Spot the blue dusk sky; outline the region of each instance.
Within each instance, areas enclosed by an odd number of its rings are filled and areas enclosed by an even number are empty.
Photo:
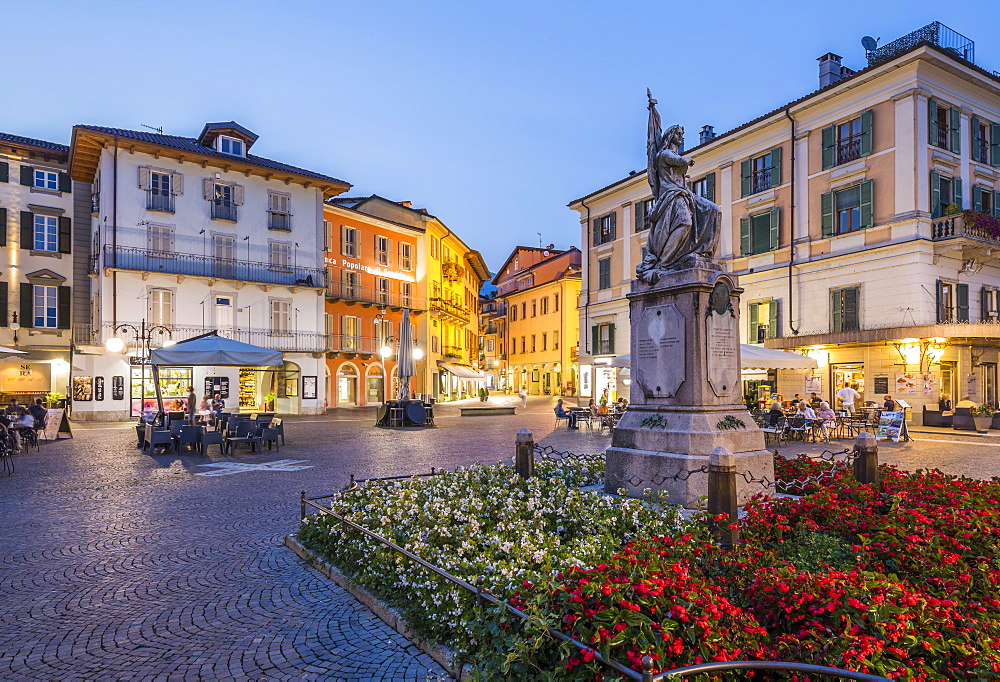
[[[881,37],[883,44],[936,20],[976,41],[976,62],[989,70],[1000,70],[1000,2],[975,0],[946,5],[926,0],[807,2],[477,2],[409,1],[189,2],[149,3],[44,1],[9,5],[3,46],[7,58],[0,131],[67,143],[74,123],[141,129],[143,123],[175,135],[196,136],[206,121],[235,120],[260,135],[253,152],[343,179],[355,185],[350,195],[376,194],[427,208],[484,255],[491,268],[497,268],[516,244],[581,245],[578,218],[565,204],[645,166],[646,87],[653,89],[665,124],[679,122],[687,128],[687,146],[697,144],[697,131],[708,122],[720,133],[818,88],[817,56],[833,50],[853,69],[866,65],[861,36]]]

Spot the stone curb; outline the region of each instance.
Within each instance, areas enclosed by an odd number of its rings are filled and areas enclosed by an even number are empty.
[[[454,652],[444,647],[433,644],[415,633],[395,610],[383,603],[363,588],[352,583],[332,565],[324,561],[312,551],[300,544],[294,535],[286,535],[283,543],[308,564],[330,579],[367,607],[387,625],[406,638],[440,665],[455,679],[460,681],[468,678],[471,670],[468,666],[462,666],[456,661]]]

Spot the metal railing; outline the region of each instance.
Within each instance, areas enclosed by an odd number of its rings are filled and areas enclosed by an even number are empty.
[[[125,270],[230,280],[255,283],[314,288],[326,288],[326,273],[324,269],[289,265],[275,266],[265,262],[217,258],[209,256],[176,252],[166,253],[145,248],[105,245],[103,251],[103,267]]]
[[[268,229],[284,231],[291,231],[291,215],[287,213],[268,211]]]
[[[216,199],[211,202],[211,218],[231,221],[236,222],[238,217],[238,208],[236,204],[231,201],[227,201]]]
[[[174,213],[174,200],[173,195],[166,193],[160,193],[150,190],[147,194],[147,209]]]
[[[853,135],[838,141],[837,148],[838,165],[861,158],[861,134]]]
[[[752,192],[756,193],[768,190],[772,188],[771,177],[771,168],[767,168],[751,172],[751,180]]]
[[[405,294],[400,291],[392,291],[386,292],[373,287],[336,280],[328,282],[326,295],[331,298],[373,303],[390,307],[409,308],[415,310],[426,310],[424,298]]]
[[[283,352],[301,352],[320,353],[327,352],[331,343],[331,338],[327,334],[291,331],[285,332],[274,332],[270,330],[228,330],[205,326],[184,326],[162,325],[170,329],[170,335],[162,334],[154,335],[151,341],[151,348],[163,347],[163,342],[169,339],[175,342],[184,340],[214,331],[223,337]],[[103,346],[109,338],[116,336],[113,325],[103,324],[96,328],[86,324],[78,324],[73,327],[73,344],[82,345]],[[129,333],[117,335],[131,345],[138,344]],[[137,328],[141,326],[139,322],[127,322]]]
[[[359,353],[360,354],[374,354],[378,352],[381,346],[379,339],[374,337],[366,337],[354,335],[330,334],[328,340],[328,345],[327,352]]]
[[[466,321],[470,320],[470,313],[468,309],[458,304],[443,298],[437,297],[430,299],[430,308],[433,312],[442,313]]]
[[[869,66],[889,60],[913,47],[922,41],[930,42],[944,48],[956,55],[974,63],[975,59],[974,42],[939,22],[936,21],[867,53]]]
[[[951,145],[951,129],[948,122],[939,120],[936,124],[936,146],[945,149],[950,149]]]

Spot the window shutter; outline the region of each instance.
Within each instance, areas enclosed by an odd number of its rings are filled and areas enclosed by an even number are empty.
[[[843,328],[842,303],[842,290],[831,291],[831,306],[832,328],[832,332],[840,332]]]
[[[862,229],[872,227],[874,223],[873,216],[873,180],[867,180],[860,183],[860,225]]]
[[[952,200],[960,209],[963,208],[962,179],[956,177],[952,179],[953,195]]]
[[[932,98],[928,98],[928,129],[929,143],[932,145],[937,146],[938,138],[937,139],[938,116],[938,110],[937,101]]]
[[[0,246],[6,246],[7,242],[7,209],[0,207]]]
[[[26,186],[31,186],[33,185],[34,169],[30,166],[22,164],[20,168],[20,184]]]
[[[981,307],[980,322],[988,322],[990,318],[989,309],[989,290],[985,287],[981,287],[980,296]]]
[[[992,124],[990,127],[990,141],[991,155],[990,162],[993,167],[1000,167],[1000,124]]]
[[[616,238],[616,212],[612,212],[610,215],[610,241],[614,241]]]
[[[778,315],[778,300],[773,300],[769,302],[768,333],[768,338],[779,338]]]
[[[601,244],[600,237],[600,218],[593,218],[593,245],[597,245]]]
[[[956,108],[950,108],[951,152],[960,153],[961,146],[960,127],[960,119],[961,117],[960,110]]]
[[[68,173],[62,172],[58,172],[58,187],[60,192],[67,193],[72,193],[72,182],[70,177]]]
[[[994,216],[1000,218],[1000,191],[995,191],[994,194],[993,206],[994,208]]]
[[[747,256],[751,255],[750,224],[750,218],[742,218],[740,221],[740,256]]]
[[[0,161],[0,182],[6,183],[9,182],[9,163]]]
[[[173,173],[171,176],[171,193],[176,196],[183,195],[183,174],[179,173]]]
[[[969,322],[969,285],[966,283],[959,283],[957,286],[957,319],[961,322]]]
[[[645,202],[640,200],[633,203],[634,211],[634,230],[636,233],[641,232],[644,228],[645,214],[644,216]]]
[[[210,201],[215,199],[214,180],[210,178],[204,178],[203,181],[203,195],[204,199]]]
[[[944,284],[941,280],[937,280],[936,285],[936,298],[937,320],[938,323],[943,323],[947,322],[947,311],[944,304]]]
[[[8,307],[8,283],[5,281],[0,281],[0,327],[7,327],[8,325],[9,312]]]
[[[869,110],[862,113],[861,118],[860,154],[863,156],[870,155],[873,150],[873,111]]]
[[[859,300],[859,289],[855,287],[844,289],[844,303],[843,320],[844,330],[855,330],[859,328],[859,311],[858,306]]]
[[[615,332],[616,324],[612,323],[608,325],[609,351],[611,353],[615,353]]]
[[[751,195],[751,159],[746,159],[741,162],[741,196],[744,197]]]
[[[748,305],[748,316],[749,320],[748,329],[748,343],[756,344],[758,338],[757,334],[759,309],[760,304],[756,303],[752,303]]]
[[[29,327],[33,327],[34,323],[33,289],[33,285],[29,283],[22,283],[20,286],[19,323],[22,328]]]
[[[830,169],[836,165],[836,133],[835,126],[830,126],[822,129],[821,139],[822,141],[822,170]]]
[[[58,249],[60,253],[69,254],[72,252],[72,220],[68,217],[58,217]]]
[[[978,158],[980,147],[981,138],[980,133],[980,122],[979,118],[975,116],[971,116],[970,120],[971,136],[971,153],[973,160],[988,162],[988,159],[982,159]]]
[[[931,171],[930,176],[930,210],[932,219],[941,217],[940,210],[940,173],[936,171]]]
[[[707,194],[706,198],[710,201],[715,202],[716,173],[712,172],[707,175],[705,179],[706,193]]]
[[[835,234],[834,225],[833,207],[834,203],[834,192],[828,192],[821,195],[821,228],[823,237],[831,237]]]
[[[150,175],[150,168],[140,166],[138,169],[138,186],[140,190],[148,190],[151,188]]]
[[[781,184],[782,152],[782,147],[778,147],[771,150],[771,164],[770,185],[773,189]]]
[[[779,247],[779,242],[780,208],[774,207],[769,213],[769,250],[775,250]]]
[[[34,213],[23,211],[20,214],[20,249],[32,249],[34,245]]]
[[[974,185],[972,189],[972,209],[978,212],[982,212],[982,196],[983,192],[978,185]]]
[[[244,189],[242,185],[233,185],[233,202],[238,206],[242,206],[244,202]]]
[[[57,292],[57,327],[60,329],[70,329],[71,305],[71,287],[67,286],[59,286]]]
[[[592,326],[592,345],[591,350],[592,354],[597,354],[599,347],[599,326],[594,325],[596,326]]]

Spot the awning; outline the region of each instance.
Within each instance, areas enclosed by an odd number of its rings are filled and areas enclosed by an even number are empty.
[[[150,351],[150,364],[158,366],[267,366],[282,365],[283,357],[281,352],[211,334],[208,334],[175,343],[177,344]]]
[[[462,379],[482,380],[486,379],[484,373],[469,366],[450,363],[440,363],[440,367]]]
[[[758,369],[815,369],[818,365],[816,360],[811,357],[789,352],[775,350],[747,344],[740,344],[741,356],[741,370]],[[612,359],[610,365],[616,367],[630,367],[630,355],[626,354]]]

